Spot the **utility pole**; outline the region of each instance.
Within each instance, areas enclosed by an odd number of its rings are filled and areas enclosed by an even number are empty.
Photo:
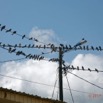
[[[62,71],[63,58],[63,54],[68,51],[73,50],[73,49],[86,43],[87,41],[83,38],[82,40],[75,45],[69,50],[66,50],[66,51],[61,47],[59,47],[59,71],[58,69],[59,73],[59,100],[62,101],[63,101],[63,84]]]
[[[63,51],[61,47],[59,47],[59,100],[63,101],[63,84],[62,71],[62,63]]]

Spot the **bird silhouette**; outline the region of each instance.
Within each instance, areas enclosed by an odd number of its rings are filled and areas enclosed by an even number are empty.
[[[13,30],[12,35],[16,34],[16,31],[14,31]]]
[[[12,48],[10,47],[9,46],[8,52],[11,53]]]
[[[16,49],[12,49],[14,50],[11,50],[11,53],[16,51]]]
[[[32,37],[28,39],[30,40],[34,39],[32,38]]]
[[[86,50],[89,50],[88,44],[86,47]]]
[[[86,48],[84,45],[83,47],[84,51]]]
[[[72,49],[72,47],[73,46],[69,45],[69,49]]]
[[[31,48],[31,44],[30,45],[29,43],[28,48]]]
[[[89,67],[88,70],[89,71],[91,72],[91,69]]]
[[[79,66],[77,66],[77,70],[79,70]]]
[[[91,45],[91,49],[94,50],[94,47],[92,46]]]
[[[72,68],[74,70],[75,69],[73,65],[72,66],[71,70]]]
[[[99,51],[99,48],[97,47],[96,46],[96,50]]]
[[[5,29],[6,26],[5,25],[1,27],[1,31]]]
[[[79,49],[82,50],[82,46],[79,46]]]
[[[16,49],[17,45],[16,43],[14,47],[15,47]]]
[[[34,44],[30,47],[34,48],[35,45]]]
[[[12,29],[9,29],[5,31],[7,32],[5,33],[10,32],[11,32]]]
[[[22,38],[23,40],[25,37],[25,35],[23,35]]]
[[[85,70],[83,66],[82,65],[82,70]]]
[[[66,47],[64,48],[69,49],[67,45],[66,46]]]
[[[38,40],[34,38],[35,41],[38,42]]]
[[[99,48],[100,52],[102,49],[100,45]]]
[[[95,71],[98,72],[99,72],[98,69],[95,68]]]

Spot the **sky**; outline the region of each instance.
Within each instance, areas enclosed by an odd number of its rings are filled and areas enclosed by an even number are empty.
[[[8,29],[16,30],[18,34],[24,35],[24,34],[28,37],[33,37],[46,44],[51,43],[58,45],[61,43],[65,45],[74,45],[79,42],[84,37],[88,42],[84,45],[95,46],[99,46],[103,47],[103,39],[102,41],[103,35],[103,0],[25,0],[0,0],[0,22],[1,26],[6,25],[7,30]],[[40,84],[25,82],[27,81],[22,81],[17,79],[13,79],[1,76],[0,77],[1,81],[0,86],[11,89],[24,92],[45,97],[51,98],[56,77],[58,65],[58,63],[54,63],[46,61],[37,61],[26,59],[19,61],[3,62],[2,64],[1,62],[11,60],[23,58],[23,56],[17,56],[13,53],[9,53],[0,47],[0,74],[4,74],[10,76],[28,80],[41,83],[52,85],[53,86],[38,85]],[[97,88],[83,81],[68,73],[68,77],[72,89],[80,91],[89,92],[87,93],[81,93],[72,91],[74,98],[75,103],[98,103],[96,102],[102,103],[103,99],[103,90]],[[64,59],[67,64],[71,64],[75,66],[83,66],[86,68],[92,68],[90,69],[98,68],[99,70],[103,70],[103,53],[96,51],[82,51],[72,51],[64,54]],[[30,41],[26,39],[21,39],[21,37],[17,35],[13,35],[13,37],[10,33],[6,33],[4,30],[0,32],[0,42],[7,44],[11,44],[13,45],[21,43],[22,45],[29,44],[33,44],[40,45],[36,42]],[[102,73],[87,72],[77,71],[71,71],[74,73],[102,87],[103,82]],[[21,49],[27,53],[37,54],[41,54],[41,52],[49,52],[49,50],[45,50],[29,49]],[[64,89],[64,101],[69,102],[67,103],[72,103],[72,101],[69,90]],[[48,59],[58,57],[58,53],[53,53],[51,54],[43,55]],[[58,95],[58,88],[56,88],[53,99],[57,99]],[[67,82],[65,77],[63,74],[64,82],[64,88],[68,88]],[[98,94],[95,96],[93,95]],[[28,85],[28,87],[25,86]]]

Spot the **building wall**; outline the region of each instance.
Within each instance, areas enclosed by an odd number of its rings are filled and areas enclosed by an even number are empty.
[[[64,103],[59,101],[49,99],[43,98],[37,96],[29,95],[24,93],[16,92],[11,90],[5,89],[1,89],[0,92],[0,103]]]

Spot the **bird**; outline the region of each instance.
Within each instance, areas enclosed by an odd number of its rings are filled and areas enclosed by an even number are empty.
[[[91,45],[91,49],[94,50],[94,47],[92,46]]]
[[[11,53],[12,48],[10,47],[9,46],[8,52]]]
[[[88,44],[86,47],[86,50],[89,50]]]
[[[35,45],[34,44],[30,47],[34,48]]]
[[[44,45],[44,50],[46,47],[46,45]]]
[[[99,72],[98,69],[95,68],[95,71],[98,72]]]
[[[97,47],[96,46],[96,50],[99,51],[99,48]]]
[[[43,51],[42,54],[45,54]]]
[[[38,42],[38,40],[34,38],[35,41]]]
[[[72,68],[74,70],[75,69],[73,65],[72,66],[71,70]]]
[[[69,49],[67,45],[66,46],[66,47],[64,48]]]
[[[20,49],[22,47],[20,42],[19,45]]]
[[[23,40],[25,37],[25,35],[23,35],[22,38]]]
[[[5,25],[1,27],[1,31],[5,29],[6,26]]]
[[[16,31],[14,31],[13,30],[12,35],[16,34]]]
[[[11,53],[16,51],[16,49],[12,49],[14,50],[11,50]]]
[[[30,40],[34,39],[32,38],[32,37],[28,39]]]
[[[3,49],[6,45],[4,44],[2,45]]]
[[[14,48],[18,47],[17,46],[17,44],[15,44]]]
[[[31,44],[29,44],[28,47],[29,49],[31,46]]]
[[[62,47],[65,45],[61,44],[59,45]]]
[[[79,45],[79,49],[82,50],[82,47],[80,46]]]
[[[89,71],[91,72],[91,69],[89,67],[88,70]]]
[[[79,66],[77,66],[77,70],[79,70]]]
[[[72,49],[72,47],[73,46],[69,45],[69,49]]]
[[[85,70],[83,66],[82,65],[82,70]]]
[[[9,29],[5,31],[7,32],[5,33],[10,32],[11,32],[12,29]]]
[[[102,49],[100,45],[99,48],[100,52]]]
[[[84,51],[86,48],[84,45],[83,47]]]

